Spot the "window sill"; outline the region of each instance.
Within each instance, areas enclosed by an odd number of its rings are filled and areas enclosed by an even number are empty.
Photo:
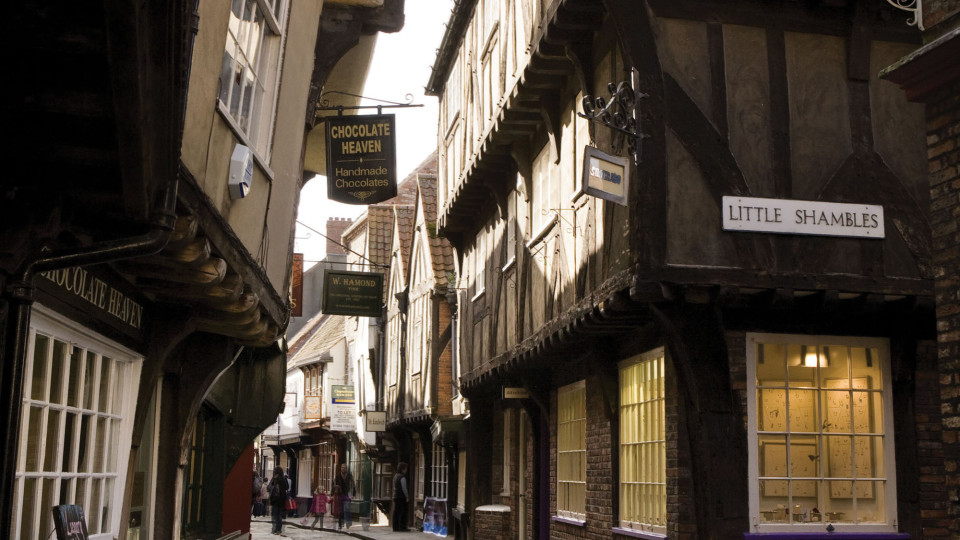
[[[833,540],[908,540],[912,537],[906,533],[878,532],[835,532],[818,531],[814,532],[790,532],[744,533],[744,539],[783,540],[809,540],[821,538]]]
[[[217,111],[229,127],[241,144],[247,146],[258,166],[271,183],[274,181],[274,173],[265,160],[251,143],[240,127],[232,117],[224,104],[218,98],[217,105]]]
[[[636,529],[618,527],[614,527],[611,533],[619,535],[650,540],[661,540],[667,538],[665,534],[660,534],[648,531],[644,531]]]
[[[510,271],[516,264],[516,257],[512,255],[510,259],[506,264],[505,263],[501,269],[501,274],[506,273]]]
[[[551,521],[581,527],[585,527],[587,521],[583,520],[574,518],[559,516],[551,516]]]
[[[471,298],[471,302],[475,302],[483,297],[485,293],[485,289],[483,289],[478,292]]]
[[[548,220],[541,228],[525,245],[528,250],[544,239],[552,229],[558,220],[558,214],[554,213],[553,217]]]

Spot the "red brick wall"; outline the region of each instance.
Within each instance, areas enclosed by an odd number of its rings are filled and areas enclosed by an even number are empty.
[[[340,243],[343,233],[352,223],[351,218],[328,218],[326,225],[326,254],[345,254],[343,247]]]
[[[923,512],[938,522],[929,532],[960,539],[960,233],[957,228],[960,221],[960,81],[941,89],[927,101],[928,153],[931,189],[932,260],[934,268],[937,314],[940,399],[944,461],[943,508],[931,508]]]
[[[476,540],[512,540],[510,530],[510,524],[513,516],[512,512],[488,512],[479,510],[475,512],[474,531]]]

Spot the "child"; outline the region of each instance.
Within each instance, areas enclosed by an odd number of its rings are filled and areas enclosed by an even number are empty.
[[[320,527],[322,530],[328,500],[328,496],[322,492],[319,487],[315,490],[310,511],[314,513],[315,517],[311,530],[313,531],[318,521],[320,522]]]

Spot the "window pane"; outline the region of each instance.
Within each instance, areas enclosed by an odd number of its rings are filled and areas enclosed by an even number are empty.
[[[94,396],[97,390],[96,383],[96,379],[98,372],[98,359],[96,354],[89,350],[86,355],[86,362],[84,380],[84,389],[83,408],[88,409],[92,409],[94,405]]]
[[[52,511],[50,510],[55,504],[56,489],[55,480],[50,478],[44,478],[42,482],[41,509],[39,516],[40,525],[39,530],[41,537],[46,538],[48,532],[54,530],[52,519]]]
[[[31,406],[24,411],[30,416],[27,424],[25,458],[25,470],[29,472],[37,472],[39,469],[40,458],[39,454],[42,441],[43,433],[41,426],[43,412],[43,408]]]
[[[78,418],[77,414],[71,412],[67,412],[64,430],[63,459],[62,459],[61,470],[65,472],[76,472],[76,464],[75,460],[77,452],[77,447],[74,443],[74,435],[76,431],[76,426]]]
[[[50,339],[37,333],[35,341],[31,382],[30,398],[39,401],[46,401],[47,365],[47,360],[50,344]]]
[[[81,418],[80,423],[80,431],[78,445],[78,472],[89,472],[90,468],[89,464],[90,458],[88,450],[88,440],[94,427],[95,417],[85,413]]]
[[[89,507],[89,511],[87,512],[88,530],[91,533],[95,533],[102,532],[100,519],[101,515],[100,509],[103,483],[103,479],[97,478],[91,481],[92,487]]]
[[[64,370],[65,358],[69,349],[69,345],[59,340],[55,340],[52,362],[51,373],[50,403],[62,404],[64,399],[63,392]]]
[[[35,502],[38,496],[38,481],[34,478],[26,478],[23,482],[24,488],[20,522],[21,530],[20,538],[23,540],[35,540],[39,535],[37,529],[35,510]]]
[[[58,462],[57,457],[58,448],[61,446],[56,443],[59,439],[61,415],[61,411],[51,409],[48,413],[47,427],[45,441],[46,441],[44,455],[45,453],[43,471],[56,472]]]
[[[108,405],[109,401],[109,397],[114,388],[112,384],[112,368],[114,363],[112,359],[105,356],[101,360],[101,369],[99,385],[99,405],[98,410],[102,412],[109,412]]]
[[[74,347],[70,357],[70,374],[68,386],[68,394],[67,405],[74,407],[79,407],[79,395],[82,370],[83,370],[83,350],[79,347]]]

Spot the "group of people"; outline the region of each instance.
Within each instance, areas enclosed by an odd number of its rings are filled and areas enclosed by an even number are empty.
[[[341,464],[339,473],[335,476],[329,496],[318,487],[314,492],[309,512],[315,516],[311,530],[319,523],[322,529],[328,503],[334,516],[338,518],[338,530],[351,527],[352,521],[350,503],[355,494],[355,484],[353,476],[345,464]],[[288,501],[293,501],[291,484],[282,467],[276,466],[268,484],[264,485],[255,471],[253,485],[254,508],[253,512],[256,517],[258,511],[257,502],[261,500],[268,500],[271,508],[272,534],[280,535],[282,531],[283,520],[288,510]]]

